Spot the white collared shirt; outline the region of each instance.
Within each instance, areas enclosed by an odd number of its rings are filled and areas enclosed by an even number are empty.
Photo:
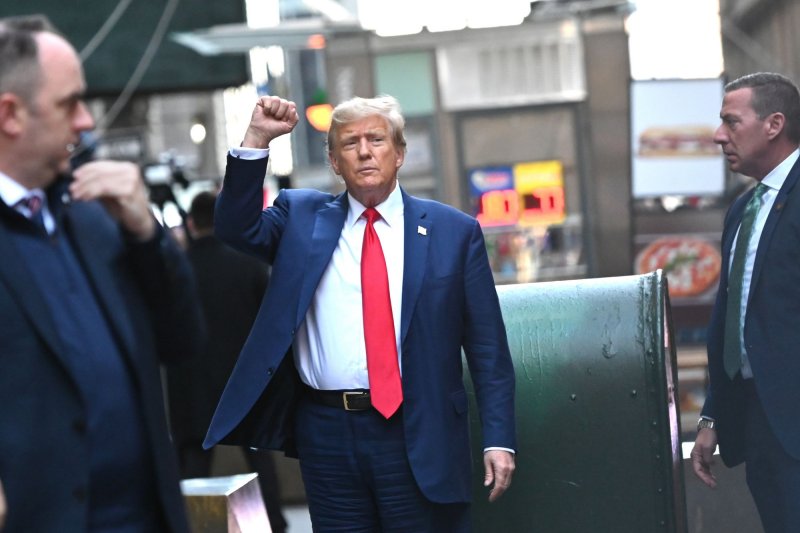
[[[758,246],[766,221],[778,194],[793,166],[800,156],[800,150],[796,150],[766,176],[761,182],[770,188],[763,195],[761,199],[761,205],[754,223],[752,235],[748,244],[746,259],[743,275],[743,285],[740,318],[741,316],[740,332],[743,332],[745,322],[747,305],[756,254]],[[753,378],[753,373],[746,352],[745,344],[742,340],[742,378]],[[729,272],[739,234],[737,229],[737,236],[732,243],[728,264]]]
[[[296,335],[294,345],[295,364],[302,380],[311,387],[324,390],[369,389],[363,326],[360,268],[362,243],[367,221],[361,216],[366,208],[348,193],[349,208],[337,246],[315,292],[305,318]],[[387,199],[375,207],[382,217],[374,223],[386,261],[398,356],[401,361],[400,332],[404,254],[404,224],[403,201],[399,186],[396,186]]]
[[[264,149],[243,147],[231,147],[229,150],[229,154],[233,157],[245,160],[255,160],[267,158],[269,154],[269,148]]]

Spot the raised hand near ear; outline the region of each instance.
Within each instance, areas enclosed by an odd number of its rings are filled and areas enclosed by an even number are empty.
[[[140,241],[146,241],[155,234],[157,223],[150,209],[148,195],[139,167],[133,163],[120,161],[97,160],[84,164],[73,172],[73,181],[70,185],[70,193],[73,200],[80,201],[100,200],[110,212],[130,234]]]
[[[241,146],[248,148],[268,148],[269,144],[274,138],[291,132],[298,122],[299,118],[295,103],[276,96],[262,96],[258,100],[252,114],[250,123]]]

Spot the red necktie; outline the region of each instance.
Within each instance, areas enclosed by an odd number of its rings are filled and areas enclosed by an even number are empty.
[[[380,242],[373,223],[381,216],[374,208],[369,208],[363,213],[367,221],[362,248],[361,269],[362,296],[364,329],[371,402],[376,409],[387,419],[396,412],[402,401],[402,391],[393,318],[386,265]]]

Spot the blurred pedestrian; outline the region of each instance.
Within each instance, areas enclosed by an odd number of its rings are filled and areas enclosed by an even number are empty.
[[[328,140],[329,160],[334,171],[343,177],[347,191],[338,195],[309,190],[283,190],[270,208],[262,211],[262,186],[270,141],[293,130],[299,118],[295,104],[273,96],[258,99],[241,147],[232,150],[217,208],[215,228],[221,239],[272,263],[272,281],[250,335],[212,421],[205,444],[238,443],[257,447],[281,449],[298,455],[315,531],[454,532],[470,531],[471,465],[466,392],[463,379],[462,348],[475,386],[483,434],[484,483],[493,502],[510,486],[515,462],[514,373],[498,299],[480,226],[474,218],[441,203],[410,197],[398,184],[398,173],[405,156],[404,121],[395,98],[387,97],[348,100],[334,108]]]
[[[206,326],[207,342],[199,357],[180,365],[172,365],[167,369],[170,415],[174,443],[178,449],[182,478],[208,477],[211,473],[214,449],[203,450],[202,443],[216,406],[251,328],[268,283],[268,268],[266,264],[229,247],[213,235],[214,211],[216,196],[213,192],[200,192],[193,198],[186,223],[189,233],[188,256],[194,271]],[[282,515],[279,487],[272,452],[265,450],[253,450],[243,446],[243,452],[250,468],[258,474],[260,487],[273,533],[284,533],[287,523]]]
[[[797,353],[800,340],[800,189],[797,184],[800,179],[800,97],[797,86],[783,75],[757,72],[727,83],[720,113],[721,123],[713,139],[721,146],[732,171],[754,178],[757,185],[734,202],[726,215],[722,239],[722,257],[726,259],[708,332],[708,359],[710,384],[691,457],[695,474],[711,488],[717,485],[711,468],[717,443],[723,462],[729,467],[745,462],[747,482],[767,533],[791,533],[800,531],[800,421],[796,410],[800,402],[800,358]]]
[[[71,151],[94,123],[83,100],[86,89],[80,61],[73,47],[40,16],[0,20],[0,287],[0,473],[7,504],[5,533],[79,531],[128,533],[183,532],[188,531],[174,451],[167,435],[159,362],[187,357],[199,350],[201,323],[189,263],[154,218],[140,171],[134,163],[91,161],[69,173]]]

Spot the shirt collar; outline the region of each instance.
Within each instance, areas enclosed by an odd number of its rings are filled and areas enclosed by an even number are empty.
[[[781,189],[790,171],[800,156],[800,149],[796,149],[764,178],[761,183],[768,186],[772,189],[779,190]]]
[[[14,207],[21,200],[26,197],[32,192],[37,192],[44,199],[44,192],[40,189],[29,190],[4,173],[0,172],[0,198],[10,207]]]
[[[375,206],[381,217],[390,227],[402,227],[403,219],[403,201],[401,189],[398,183],[388,197],[381,203]],[[362,215],[366,207],[357,200],[348,192],[348,201],[349,205],[346,224],[350,226],[354,225]]]

